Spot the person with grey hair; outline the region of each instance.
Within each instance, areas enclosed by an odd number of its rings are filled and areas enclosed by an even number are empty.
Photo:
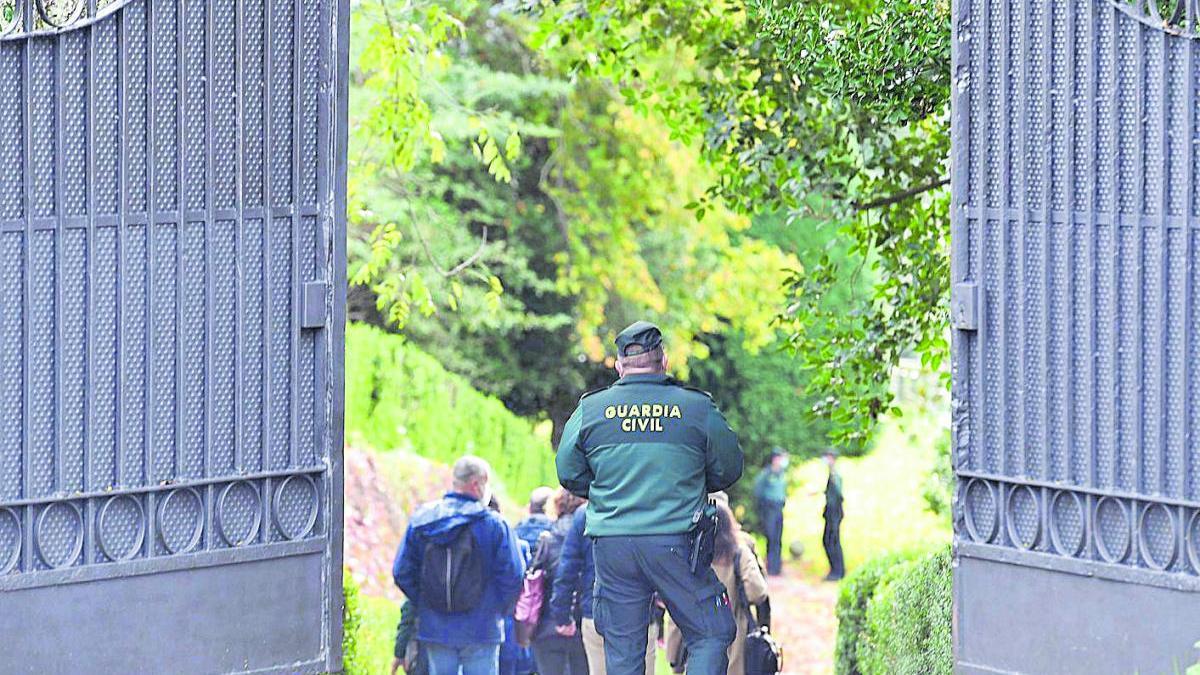
[[[491,469],[484,459],[465,455],[453,467],[453,488],[442,499],[420,506],[412,517],[392,570],[395,582],[417,609],[417,639],[426,655],[430,675],[498,675],[499,653],[504,634],[503,620],[517,598],[525,572],[525,562],[519,541],[501,516],[489,508]]]

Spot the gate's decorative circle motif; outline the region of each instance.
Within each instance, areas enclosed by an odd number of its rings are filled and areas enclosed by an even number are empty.
[[[275,491],[273,509],[275,524],[286,539],[298,539],[307,535],[314,527],[318,514],[318,493],[316,485],[311,476],[295,475],[285,479]]]
[[[81,556],[83,540],[83,523],[82,514],[78,506],[70,502],[58,502],[45,507],[38,516],[34,531],[36,547],[40,558],[50,568],[62,568],[72,564]]]
[[[1069,556],[1077,556],[1084,546],[1084,506],[1082,500],[1077,493],[1060,491],[1052,499],[1049,515],[1050,521],[1049,531],[1054,548],[1060,553]]]
[[[105,556],[114,561],[122,561],[131,559],[138,553],[145,538],[144,511],[140,501],[129,495],[121,495],[109,499],[100,507],[96,525],[98,542],[101,550]]]
[[[169,553],[175,554],[188,552],[195,548],[200,542],[204,526],[203,501],[194,488],[181,488],[170,491],[159,506],[159,534],[163,545]]]
[[[1109,0],[1110,4],[1126,14],[1143,23],[1173,34],[1196,37],[1200,28],[1200,17],[1194,7],[1189,11],[1189,5],[1195,0]]]
[[[1008,533],[1012,541],[1022,548],[1029,549],[1035,546],[1040,538],[1041,528],[1041,522],[1037,499],[1032,488],[1026,484],[1013,489],[1009,496],[1007,507],[1007,519]]]
[[[0,0],[0,36],[7,35],[13,32],[21,24],[21,6],[17,0]]]
[[[971,538],[978,542],[988,542],[995,536],[998,524],[996,498],[992,486],[987,482],[977,479],[973,479],[967,484],[966,493],[965,524]]]
[[[1097,536],[1096,541],[1098,551],[1104,560],[1111,563],[1121,562],[1127,555],[1131,544],[1130,527],[1130,517],[1126,505],[1112,497],[1102,497],[1097,504],[1096,509]]]
[[[41,19],[50,26],[56,28],[63,28],[71,25],[81,18],[86,8],[86,0],[35,0],[35,6]]]
[[[222,538],[230,546],[241,546],[251,542],[257,534],[261,523],[262,513],[260,495],[256,487],[249,482],[240,481],[224,487],[219,497],[217,519]]]
[[[1194,572],[1200,573],[1200,510],[1194,512],[1189,519],[1185,533],[1185,544],[1192,568]]]
[[[2,508],[0,512],[0,576],[14,570],[20,559],[22,544],[22,530],[19,518],[14,511],[8,508]]]
[[[1138,530],[1143,554],[1148,565],[1157,570],[1165,570],[1174,562],[1177,554],[1175,516],[1165,504],[1148,504],[1141,514]]]

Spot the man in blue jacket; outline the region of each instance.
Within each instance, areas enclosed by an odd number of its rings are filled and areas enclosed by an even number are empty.
[[[519,543],[506,522],[488,507],[490,468],[481,458],[464,456],[453,467],[453,489],[440,500],[422,506],[413,515],[393,567],[394,582],[417,607],[417,639],[428,656],[431,675],[466,675],[497,675],[499,651],[503,638],[503,618],[511,609],[520,591],[525,567]],[[477,597],[471,606],[461,611],[441,611],[436,606],[443,600],[422,602],[422,591],[436,575],[422,575],[423,562],[430,553],[454,550],[454,564],[469,570],[463,576],[483,586],[475,589],[445,588],[447,595]],[[462,527],[469,527],[471,554],[461,555]]]

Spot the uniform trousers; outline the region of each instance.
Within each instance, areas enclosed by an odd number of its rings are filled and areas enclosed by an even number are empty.
[[[784,503],[765,501],[760,501],[758,510],[761,523],[767,543],[767,572],[771,575],[779,575],[782,570],[782,555],[784,518],[783,513]]]
[[[642,675],[645,671],[652,599],[656,591],[681,631],[689,653],[688,673],[699,675],[725,675],[727,668],[727,649],[736,637],[736,626],[725,588],[709,566],[692,573],[688,560],[688,536],[678,535],[605,536],[596,538],[594,548],[596,583],[593,613],[597,631],[605,639],[606,675]]]
[[[840,540],[840,525],[842,518],[841,513],[827,513],[825,517],[825,525],[823,535],[823,543],[829,563],[830,568],[829,577],[833,579],[841,579],[845,573],[842,547]]]

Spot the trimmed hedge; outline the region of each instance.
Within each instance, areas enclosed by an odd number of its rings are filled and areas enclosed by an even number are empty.
[[[504,493],[520,502],[537,485],[557,485],[548,434],[535,428],[532,423],[509,412],[500,400],[475,390],[465,378],[447,371],[437,360],[400,337],[363,324],[349,324],[346,333],[346,427],[349,443],[362,442],[378,450],[405,449],[440,463],[451,464],[464,453],[482,457],[493,466]]]
[[[948,548],[909,562],[886,575],[868,606],[866,636],[860,658],[864,673],[870,675],[876,673],[925,675],[950,674],[953,670],[952,637],[952,587],[951,556]]]
[[[858,569],[843,582],[837,609],[839,624],[836,657],[836,672],[840,675],[918,675],[951,673],[953,669],[951,631],[952,583],[950,550],[946,549],[920,556],[908,553],[886,555],[872,560]]]
[[[864,675],[859,663],[860,645],[866,628],[868,604],[875,592],[878,585],[890,571],[915,557],[914,553],[892,553],[872,558],[849,574],[840,584],[836,613],[839,625],[835,652],[835,670],[838,675]]]

